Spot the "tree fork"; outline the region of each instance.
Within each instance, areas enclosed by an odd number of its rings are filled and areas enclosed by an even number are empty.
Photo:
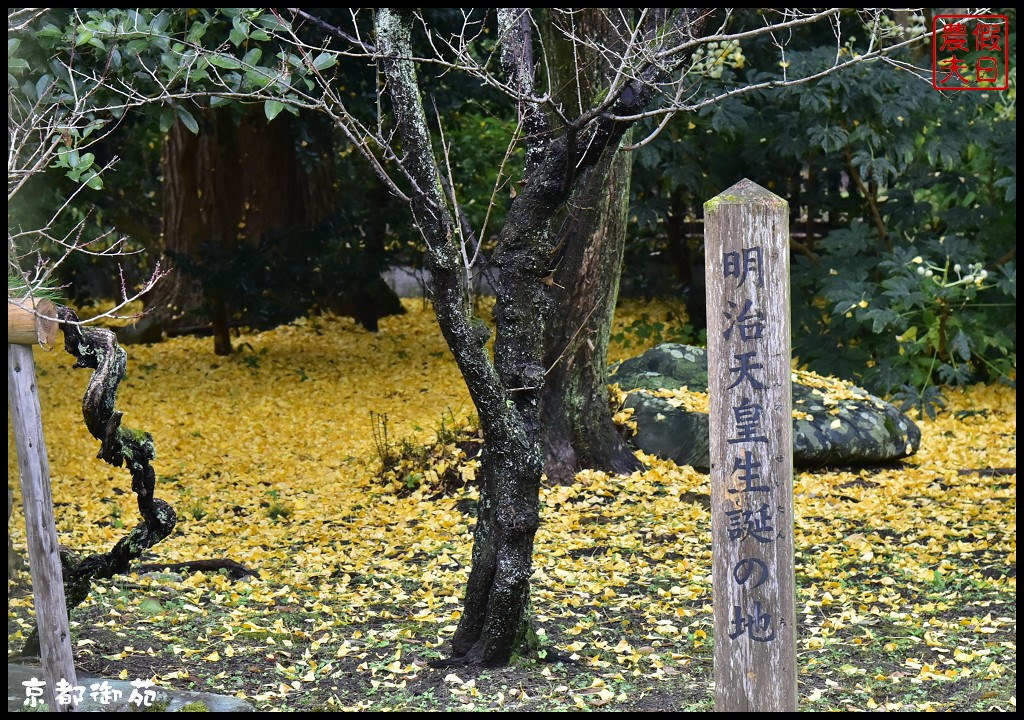
[[[542,393],[542,410],[545,423],[545,468],[549,480],[567,482],[583,467],[626,474],[642,467],[613,423],[607,384],[607,351],[618,292],[628,212],[631,156],[618,150],[623,139],[629,137],[632,123],[599,118],[581,141],[567,144],[565,182],[565,206],[555,219],[555,256],[549,260],[553,277],[550,313],[545,326],[545,362],[547,377]],[[594,106],[615,80],[613,70],[603,68],[599,51],[584,44],[579,46],[553,31],[547,33],[548,63],[558,89],[554,100],[564,106]],[[650,65],[623,87],[613,106],[617,113],[627,114],[650,103],[655,79],[664,70]],[[574,12],[574,31],[586,37],[606,39],[607,50],[623,52],[622,43],[603,10],[583,9]],[[654,9],[649,22],[648,35],[653,38],[667,25],[687,26],[693,35],[702,32],[704,21],[698,11],[683,9],[673,17],[669,9]],[[568,128],[566,136],[575,137],[576,128]]]
[[[453,664],[506,664],[521,641],[528,605],[534,534],[539,523],[539,489],[543,469],[541,395],[545,383],[544,322],[549,315],[552,299],[543,279],[549,278],[553,243],[551,223],[584,177],[609,159],[632,123],[615,120],[614,113],[630,114],[650,102],[661,68],[650,65],[615,95],[604,114],[597,110],[579,126],[592,125],[571,151],[565,130],[556,133],[534,94],[533,23],[528,8],[498,9],[501,62],[517,99],[526,139],[525,174],[529,181],[512,202],[495,251],[496,335],[493,362],[485,347],[486,333],[480,333],[469,303],[467,275],[457,243],[453,212],[446,199],[423,107],[411,43],[414,15],[410,11],[384,8],[377,12],[375,26],[381,66],[395,113],[397,136],[402,139],[402,170],[412,186],[409,196],[413,213],[429,249],[435,309],[441,329],[463,375],[479,415],[487,449],[482,463],[480,512],[463,615],[455,637]],[[680,22],[691,19],[684,10]]]

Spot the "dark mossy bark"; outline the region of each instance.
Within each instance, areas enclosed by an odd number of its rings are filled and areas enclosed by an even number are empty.
[[[630,193],[631,153],[619,149],[620,141],[631,136],[623,122],[607,127],[599,159],[574,179],[571,196],[552,221],[555,253],[551,263],[551,312],[545,326],[545,365],[548,369],[542,399],[546,474],[550,481],[567,482],[583,467],[617,473],[631,472],[642,467],[613,423],[607,381],[607,354],[618,291],[626,234]],[[579,37],[601,40],[595,44],[573,43],[549,25],[541,23],[556,100],[563,107],[592,106],[614,81],[615,68],[602,61],[602,54],[621,54],[627,39],[602,8],[583,8],[573,12],[573,29]],[[638,108],[647,104],[649,86],[639,86],[632,102]],[[652,27],[667,20],[666,10],[651,10]]]
[[[545,324],[557,311],[552,272],[561,248],[553,223],[571,214],[570,198],[588,201],[606,192],[614,154],[631,123],[615,121],[615,114],[632,115],[648,104],[654,90],[643,79],[653,79],[660,69],[645,70],[611,105],[608,112],[587,122],[586,137],[578,137],[583,128],[557,125],[534,98],[533,21],[527,9],[504,8],[497,10],[502,66],[517,96],[526,149],[523,187],[510,205],[493,260],[496,301],[494,312],[496,333],[493,360],[486,349],[487,327],[473,317],[467,273],[459,248],[458,231],[434,155],[416,73],[411,37],[414,20],[413,11],[384,9],[376,15],[376,37],[402,149],[402,169],[413,184],[410,195],[413,214],[427,244],[435,311],[443,334],[454,355],[475,404],[485,440],[471,570],[462,615],[453,642],[453,656],[444,664],[503,665],[526,646],[533,543],[539,523],[539,495],[544,464],[542,397],[549,372],[545,344]],[[605,316],[614,305],[617,265],[621,257],[621,242],[592,255],[587,251],[599,229],[592,227],[562,255],[586,267],[570,270],[594,285],[591,316],[600,312],[607,336]],[[575,414],[600,405],[600,397],[568,409]],[[587,357],[584,362],[596,368],[603,384],[603,361]],[[621,203],[612,201],[608,213],[621,213]]]
[[[155,497],[155,472],[150,462],[156,457],[153,439],[149,433],[121,425],[122,413],[115,409],[117,389],[126,372],[126,352],[118,345],[115,334],[103,328],[87,328],[74,324],[78,318],[72,310],[62,307],[59,311],[66,350],[76,358],[75,367],[93,369],[83,400],[83,416],[90,433],[101,442],[99,457],[114,467],[127,467],[132,479],[132,489],[136,496],[142,521],[109,552],[90,556],[66,570],[65,579],[69,608],[83,601],[93,579],[108,578],[128,570],[131,563],[145,551],[168,536],[176,525],[176,514],[169,504]]]
[[[404,165],[418,186],[411,199],[414,215],[429,248],[428,257],[435,311],[443,334],[466,381],[478,413],[486,447],[480,475],[481,495],[474,537],[473,564],[465,595],[465,608],[454,639],[452,664],[497,665],[508,663],[523,633],[527,619],[533,540],[539,521],[539,488],[542,469],[538,393],[542,380],[541,337],[535,328],[544,314],[541,278],[544,270],[538,250],[547,239],[542,225],[551,208],[511,214],[498,242],[503,248],[496,259],[497,270],[495,319],[497,331],[494,362],[487,351],[488,327],[473,315],[467,274],[457,245],[456,224],[447,206],[428,131],[411,50],[412,12],[384,9],[377,14],[377,38],[385,58],[382,63],[404,150]],[[521,207],[547,206],[551,203],[539,181],[522,194]]]

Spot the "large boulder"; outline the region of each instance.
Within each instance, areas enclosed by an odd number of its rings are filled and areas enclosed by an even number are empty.
[[[890,462],[916,453],[922,435],[915,423],[891,404],[848,382],[801,371],[793,371],[794,465],[809,468],[831,465],[863,466]],[[628,394],[622,406],[633,411],[630,420],[636,424],[635,445],[645,452],[704,470],[709,467],[709,425],[707,411],[708,372],[705,349],[679,344],[662,344],[637,357],[621,362],[609,379]]]

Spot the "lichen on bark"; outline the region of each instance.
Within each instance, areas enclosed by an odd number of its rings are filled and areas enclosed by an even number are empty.
[[[530,8],[511,8],[497,11],[503,87],[517,106],[525,148],[524,183],[510,204],[492,256],[495,336],[492,360],[474,321],[452,205],[445,196],[416,71],[416,56],[410,39],[417,15],[408,9],[380,9],[376,15],[375,29],[379,64],[394,113],[395,135],[401,142],[401,173],[410,183],[410,206],[427,246],[435,312],[443,334],[462,373],[477,410],[486,443],[480,476],[479,512],[462,616],[452,641],[453,656],[442,664],[503,665],[525,647],[534,536],[539,525],[539,492],[544,463],[541,397],[551,365],[545,362],[544,329],[553,307],[549,284],[558,247],[551,225],[569,200],[583,175],[595,180],[588,197],[600,197],[608,161],[634,120],[620,121],[617,116],[632,117],[651,101],[663,69],[652,63],[618,92],[608,111],[575,121],[559,121],[534,86],[538,70],[533,51],[535,22]],[[691,14],[683,10],[678,22],[689,21]],[[607,415],[603,394],[597,406]]]

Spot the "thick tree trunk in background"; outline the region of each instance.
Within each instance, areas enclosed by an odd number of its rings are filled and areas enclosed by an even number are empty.
[[[215,353],[222,355],[231,353],[228,313],[224,300],[194,269],[231,250],[242,251],[242,244],[253,237],[255,229],[243,220],[247,198],[246,177],[257,172],[242,165],[247,155],[239,153],[241,128],[236,126],[229,112],[208,111],[203,115],[200,133],[195,136],[177,121],[169,132],[164,147],[163,222],[164,251],[172,274],[157,288],[149,303],[154,319],[165,329],[208,324],[213,328]],[[262,137],[249,149],[259,157],[281,154],[267,144],[270,137]]]
[[[199,138],[191,133],[179,122],[174,125],[165,138],[162,162],[162,235],[165,257],[164,262],[172,270],[146,299],[148,314],[143,321],[147,326],[156,329],[155,339],[159,339],[160,329],[169,329],[182,324],[194,324],[200,320],[196,317],[203,305],[203,291],[198,279],[176,267],[172,257],[179,256],[198,257],[204,234],[204,223],[201,217],[198,168]]]
[[[705,295],[704,280],[694,270],[695,264],[698,268],[704,263],[695,261],[696,250],[691,249],[686,233],[686,220],[687,210],[680,188],[670,196],[669,211],[665,219],[667,246],[667,255],[676,270],[676,278],[682,286],[682,296],[687,313],[687,321],[696,331],[706,327]]]
[[[582,467],[618,472],[634,471],[641,466],[613,424],[607,382],[607,351],[619,286],[630,195],[631,154],[610,148],[604,158],[576,181],[576,189],[554,225],[556,256],[553,263],[552,310],[545,326],[545,368],[549,368],[542,394],[542,411],[544,422],[545,468],[549,480],[566,482]],[[562,89],[557,100],[566,108],[589,107],[612,80],[592,68],[603,68],[593,48],[575,45],[549,30],[545,38],[555,87]],[[583,38],[602,38],[601,46],[615,50],[618,41],[602,9],[581,9],[574,13],[575,30]]]
[[[582,467],[627,473],[641,466],[613,424],[607,382],[607,352],[619,285],[628,209],[631,154],[619,152],[591,170],[575,191],[559,240],[565,250],[554,274],[554,308],[546,329],[544,367],[551,368],[546,377],[542,398],[547,476],[553,481],[567,481]]]
[[[148,300],[152,321],[167,329],[208,324],[212,327],[217,355],[231,353],[229,326],[245,318],[236,317],[239,309],[232,306],[232,266],[235,254],[252,253],[265,234],[287,230],[300,231],[323,221],[338,202],[329,169],[307,169],[296,152],[295,119],[283,114],[268,124],[261,108],[244,110],[240,119],[230,110],[210,110],[200,115],[201,131],[195,136],[178,121],[170,129],[165,143],[163,163],[163,235],[166,264],[173,269]]]

